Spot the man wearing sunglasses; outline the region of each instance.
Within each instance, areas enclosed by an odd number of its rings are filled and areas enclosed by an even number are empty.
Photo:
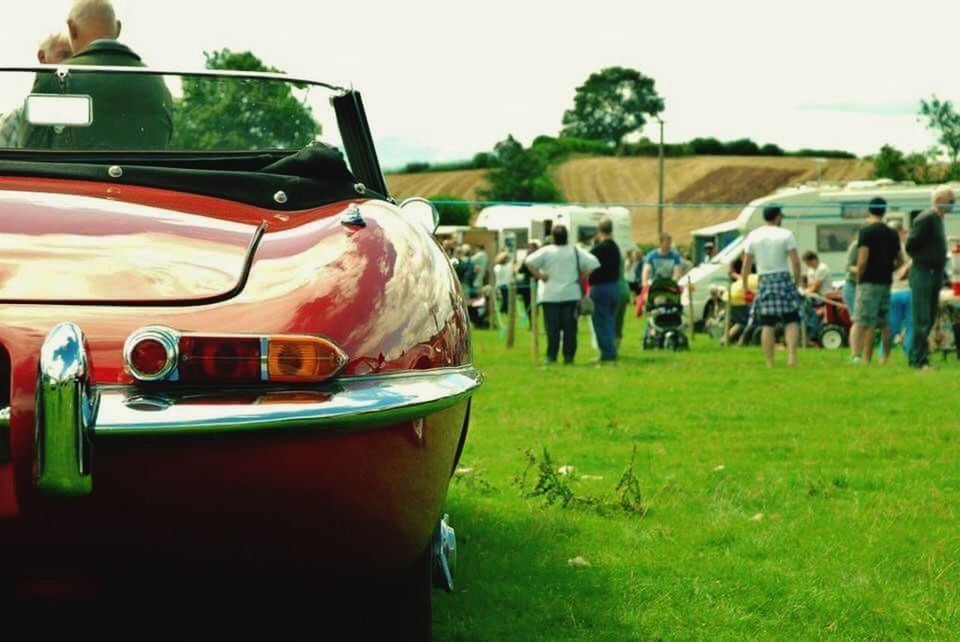
[[[914,331],[914,336],[909,355],[909,366],[919,369],[931,369],[929,362],[929,336],[937,317],[939,306],[939,294],[943,284],[944,269],[947,261],[947,245],[943,219],[946,214],[952,211],[955,200],[954,190],[943,185],[935,190],[932,196],[932,208],[920,214],[913,223],[906,244],[906,250],[912,260],[909,275],[912,300],[911,314]]]

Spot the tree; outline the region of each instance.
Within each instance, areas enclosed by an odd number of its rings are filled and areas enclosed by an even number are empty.
[[[883,145],[874,160],[873,178],[888,178],[897,181],[907,180],[908,170],[904,155],[901,151],[889,145]]]
[[[585,83],[577,88],[573,108],[563,114],[561,136],[603,141],[613,145],[618,145],[626,135],[640,130],[646,123],[646,116],[656,116],[664,110],[664,100],[656,93],[654,80],[633,69],[618,67],[610,67],[591,74]]]
[[[471,216],[471,211],[469,206],[465,200],[450,195],[442,194],[431,196],[428,200],[431,200],[439,212],[439,225],[469,225]]]
[[[768,143],[762,146],[759,151],[759,154],[763,156],[784,156],[785,154],[784,150],[776,144]]]
[[[320,129],[309,106],[302,103],[293,93],[293,87],[289,82],[225,78],[184,77],[182,85],[182,98],[175,101],[173,147],[181,149],[224,150],[283,149],[300,148],[315,141]],[[223,49],[212,53],[205,52],[206,68],[266,72],[279,72],[275,68],[267,66],[249,51],[236,53]]]
[[[938,142],[946,148],[950,158],[950,172],[951,177],[957,173],[958,159],[960,155],[960,114],[955,109],[950,99],[942,101],[932,94],[930,101],[921,100],[920,116],[927,119],[927,128],[935,132],[938,136]]]
[[[722,155],[726,153],[724,144],[717,139],[712,137],[704,138],[697,137],[688,142],[694,154],[701,155]]]
[[[512,135],[495,145],[494,153],[499,167],[489,172],[487,176],[490,188],[479,192],[482,198],[494,201],[519,202],[557,202],[563,198],[548,174],[548,163],[544,158],[532,150],[526,150]]]
[[[760,148],[755,142],[747,138],[743,138],[729,142],[725,144],[726,153],[730,155],[747,156],[756,156],[760,154]]]
[[[495,167],[497,162],[496,158],[492,153],[486,152],[480,152],[475,154],[471,163],[473,169],[487,169]]]

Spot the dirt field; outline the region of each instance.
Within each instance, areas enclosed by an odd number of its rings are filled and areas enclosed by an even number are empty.
[[[702,156],[689,158],[669,159],[665,160],[664,201],[686,207],[664,207],[664,227],[680,243],[688,243],[690,230],[733,218],[744,204],[755,198],[768,194],[779,187],[816,180],[821,166],[823,181],[848,181],[868,178],[873,167],[869,161],[836,159],[821,165],[809,158]],[[573,159],[554,169],[554,180],[569,202],[615,203],[632,204],[635,241],[642,243],[654,243],[656,237],[658,174],[656,158],[620,158],[601,157]],[[387,179],[391,191],[400,198],[416,195],[448,194],[469,200],[476,200],[476,190],[484,184],[485,170],[389,175]],[[725,207],[702,207],[702,204],[723,204]]]

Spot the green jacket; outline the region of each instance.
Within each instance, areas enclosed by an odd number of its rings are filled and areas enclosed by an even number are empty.
[[[172,136],[172,97],[161,76],[120,74],[70,74],[62,88],[53,73],[39,75],[32,93],[60,93],[90,95],[93,102],[93,121],[89,127],[68,127],[58,133],[52,127],[28,126],[24,136],[24,147],[28,149],[135,150],[153,150],[166,148]],[[90,65],[144,67],[139,57],[127,47],[115,41],[100,40],[95,42],[62,63],[64,65]]]

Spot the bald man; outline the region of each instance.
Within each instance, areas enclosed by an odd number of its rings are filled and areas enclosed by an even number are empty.
[[[38,62],[42,64],[58,64],[71,55],[72,51],[69,39],[66,34],[52,34],[39,43],[37,54]],[[20,137],[26,126],[23,107],[9,111],[0,121],[0,148],[17,148],[20,144]]]
[[[93,123],[88,127],[66,128],[57,133],[50,127],[30,127],[25,146],[29,148],[137,150],[164,149],[172,136],[172,98],[161,77],[129,74],[90,74],[74,73],[69,77],[65,88],[61,88],[52,73],[39,78],[34,88],[33,93],[56,93],[89,94],[93,100]],[[87,65],[133,67],[145,67],[138,55],[117,40],[122,27],[110,0],[76,0],[71,7],[67,21],[68,32],[74,55],[62,62],[66,65]]]
[[[947,245],[943,220],[946,214],[952,211],[955,201],[954,191],[946,186],[941,186],[932,193],[932,208],[920,214],[913,222],[905,246],[912,260],[909,275],[911,294],[911,312],[914,335],[909,354],[909,366],[918,369],[931,369],[929,362],[929,336],[937,317],[939,309],[939,294],[942,286],[947,257]]]

